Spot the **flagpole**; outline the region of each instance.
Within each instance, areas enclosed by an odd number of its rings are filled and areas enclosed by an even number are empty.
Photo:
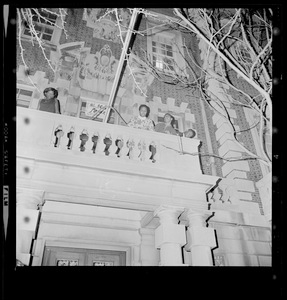
[[[131,18],[128,30],[122,50],[121,56],[118,65],[114,81],[112,86],[110,96],[107,105],[107,110],[103,120],[103,123],[107,123],[111,108],[114,102],[118,85],[119,85],[119,81],[126,54],[129,46],[132,34],[136,21],[138,13],[138,9],[134,8]]]

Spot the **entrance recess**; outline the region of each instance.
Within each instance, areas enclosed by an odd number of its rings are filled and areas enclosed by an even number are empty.
[[[42,265],[45,266],[126,266],[126,251],[121,251],[93,249],[82,249],[63,247],[45,247]]]

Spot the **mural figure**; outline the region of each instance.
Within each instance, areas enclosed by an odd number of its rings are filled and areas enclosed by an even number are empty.
[[[77,82],[80,87],[86,90],[97,92],[101,94],[109,94],[115,75],[117,68],[118,62],[112,54],[111,50],[109,45],[105,45],[101,50],[94,54],[87,53],[81,57],[80,65],[78,74],[77,78]]]
[[[116,17],[114,13],[108,13],[108,8],[85,8],[83,15],[83,20],[87,21],[87,26],[94,29],[93,33],[93,37],[114,42],[117,43],[121,43],[121,40],[119,36],[119,31]],[[131,15],[128,9],[118,8],[118,12],[120,21],[121,30],[125,31],[122,34],[124,39],[126,35],[126,31],[129,25],[130,21]]]

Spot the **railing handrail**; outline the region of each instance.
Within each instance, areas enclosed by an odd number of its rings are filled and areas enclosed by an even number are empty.
[[[85,127],[89,127],[94,126],[102,128],[108,128],[113,131],[119,129],[123,129],[132,135],[136,134],[134,133],[144,136],[148,135],[156,139],[164,140],[169,141],[175,141],[175,138],[179,144],[180,143],[179,138],[182,141],[188,142],[189,145],[199,145],[200,140],[195,137],[191,139],[183,137],[176,135],[167,134],[149,130],[145,130],[122,125],[123,124],[116,124],[106,123],[95,121],[90,120],[62,114],[55,114],[48,112],[38,110],[34,109],[30,109],[17,106],[17,114],[21,114],[25,113],[29,118],[29,115],[39,116],[42,115],[41,118],[50,120],[53,119],[59,122],[59,124],[62,122],[66,123],[67,122],[76,122],[80,126]]]

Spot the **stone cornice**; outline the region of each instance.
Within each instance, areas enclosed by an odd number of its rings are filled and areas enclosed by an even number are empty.
[[[44,190],[30,189],[28,188],[18,187],[16,193],[16,197],[17,205],[20,205],[26,208],[33,209],[38,209],[39,206],[43,205],[44,201]]]

